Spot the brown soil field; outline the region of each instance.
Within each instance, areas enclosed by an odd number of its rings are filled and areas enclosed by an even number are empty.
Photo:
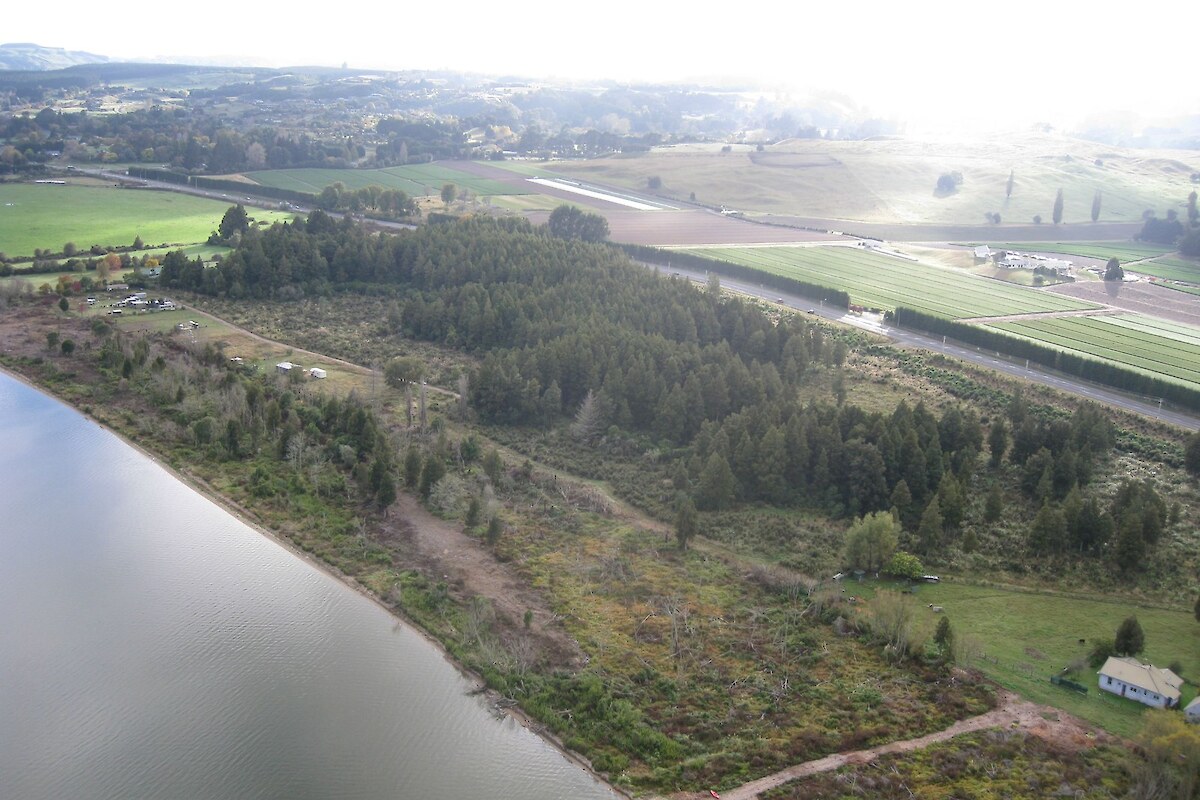
[[[1186,294],[1146,282],[1126,283],[1122,282],[1089,281],[1070,284],[1061,284],[1046,290],[1052,292],[1102,304],[1121,310],[1144,314],[1193,325],[1200,326],[1200,296]]]

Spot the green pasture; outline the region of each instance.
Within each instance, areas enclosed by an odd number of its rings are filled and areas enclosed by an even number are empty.
[[[1200,286],[1192,286],[1181,284],[1169,283],[1165,283],[1160,285],[1162,285],[1170,289],[1194,295],[1200,296]]]
[[[339,180],[350,190],[358,190],[372,185],[402,191],[411,196],[438,196],[444,184],[451,183],[476,195],[483,196],[521,194],[519,190],[503,182],[482,178],[437,163],[400,166],[373,170],[343,169],[287,169],[249,172],[244,175],[261,185],[316,194]]]
[[[1069,317],[990,323],[988,327],[1050,344],[1064,349],[1126,365],[1139,370],[1185,383],[1200,384],[1200,328],[1193,326],[1138,314],[1116,314],[1084,317]]]
[[[698,249],[690,251],[698,255],[729,261],[767,272],[848,291],[854,304],[887,309],[904,306],[950,318],[1005,315],[1031,312],[1092,309],[1095,305],[1074,299],[981,277],[962,271],[938,267],[864,249],[847,247],[757,247]]]
[[[1086,666],[1075,679],[1090,689],[1086,696],[1051,684],[1048,679],[1076,659],[1085,658],[1098,639],[1111,639],[1121,621],[1130,616],[1136,616],[1145,633],[1146,649],[1141,658],[1163,668],[1173,661],[1181,662],[1184,676],[1194,681],[1200,678],[1200,625],[1189,612],[1143,607],[1130,601],[1086,599],[1008,589],[945,582],[921,586],[917,596],[922,603],[942,606],[956,636],[975,637],[987,658],[974,663],[992,679],[1034,701],[1056,706],[1124,736],[1137,731],[1145,706],[1098,690],[1095,669]],[[1194,687],[1184,687],[1185,702],[1196,693]]]
[[[0,283],[22,281],[28,283],[35,289],[43,284],[49,284],[52,288],[56,285],[60,277],[66,277],[73,282],[89,276],[95,279],[95,271],[68,271],[64,270],[46,273],[26,275],[16,275],[0,277]],[[119,282],[127,280],[132,274],[132,270],[119,271],[110,274],[110,281]],[[95,291],[103,292],[102,288]]]
[[[495,207],[518,212],[543,210],[552,211],[566,201],[560,199],[538,194],[528,194],[524,195],[492,196],[490,200],[491,205]]]
[[[129,246],[139,235],[147,245],[184,245],[203,242],[218,225],[230,203],[173,192],[125,189],[107,186],[25,184],[0,184],[0,250],[10,257],[31,256],[35,248],[59,251],[68,240],[84,251],[92,246]],[[291,219],[291,214],[253,209],[253,219],[269,221]]]
[[[1130,270],[1136,273],[1149,275],[1167,280],[1183,281],[1193,283],[1200,283],[1200,262],[1168,257],[1162,257],[1139,263],[1130,267]]]
[[[1025,243],[1004,243],[996,244],[988,243],[993,250],[1009,250],[1027,253],[1049,253],[1079,256],[1103,260],[1115,257],[1122,262],[1142,260],[1161,256],[1172,251],[1170,247],[1132,242],[1027,242]]]

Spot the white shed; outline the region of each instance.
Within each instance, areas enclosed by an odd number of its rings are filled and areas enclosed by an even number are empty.
[[[311,378],[318,379],[323,379],[327,377],[327,373],[325,369],[313,367],[309,372]]]
[[[281,374],[288,374],[296,366],[290,362],[286,361],[285,362],[281,362],[276,365],[277,372]]]
[[[1196,696],[1184,709],[1185,718],[1188,722],[1195,723],[1200,723],[1200,696]]]

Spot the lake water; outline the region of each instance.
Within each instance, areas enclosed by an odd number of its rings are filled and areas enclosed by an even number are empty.
[[[497,719],[439,650],[377,605],[241,522],[86,417],[0,373],[0,796],[3,800],[191,798],[372,798],[546,798],[613,798],[613,793],[510,718]]]

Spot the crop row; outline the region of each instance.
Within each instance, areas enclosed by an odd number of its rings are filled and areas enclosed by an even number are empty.
[[[1110,315],[1103,317],[1104,321],[1108,324],[1161,336],[1187,343],[1200,346],[1200,327],[1181,322],[1174,321],[1161,318],[1129,313]]]
[[[862,250],[840,247],[777,247],[705,249],[696,253],[738,263],[768,272],[846,289],[855,303],[880,308],[903,306],[954,319],[977,316],[992,316],[1040,311],[1078,310],[1096,308],[1093,304],[947,269]]]
[[[1180,340],[1110,324],[1102,317],[1074,317],[1022,322],[992,323],[989,327],[1055,345],[1082,354],[1104,359],[1193,384],[1200,384],[1200,344]]]

